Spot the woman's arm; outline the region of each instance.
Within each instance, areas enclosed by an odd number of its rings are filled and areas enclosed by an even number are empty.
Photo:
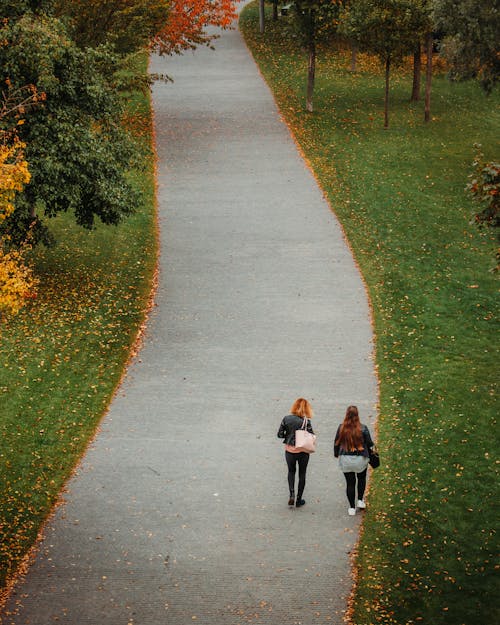
[[[370,432],[366,424],[363,428],[363,434],[367,448],[368,450],[372,448],[374,445]]]
[[[339,434],[340,428],[340,426],[339,426],[336,433],[334,440],[334,457],[339,457],[340,445],[337,445],[336,442]]]
[[[287,433],[287,429],[285,424],[285,420],[284,417],[280,425],[279,429],[277,433],[277,437],[280,438],[286,438]]]

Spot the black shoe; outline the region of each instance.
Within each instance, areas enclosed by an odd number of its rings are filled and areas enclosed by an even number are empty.
[[[295,498],[294,493],[291,493],[289,498],[288,505],[290,506],[294,506],[295,504]]]
[[[305,505],[306,501],[303,499],[298,500],[296,502],[296,507],[300,507],[304,505]]]

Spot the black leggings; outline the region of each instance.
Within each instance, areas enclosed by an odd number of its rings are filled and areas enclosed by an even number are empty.
[[[347,497],[351,508],[355,508],[355,501],[356,479],[357,476],[358,500],[362,500],[363,498],[366,486],[367,468],[365,470],[359,473],[352,472],[348,472],[344,473],[345,478],[347,487],[346,490]]]
[[[299,474],[297,495],[297,499],[301,500],[304,489],[306,480],[306,472],[309,459],[309,454],[305,452],[293,453],[285,451],[285,455],[288,468],[288,481],[290,493],[290,496],[293,496],[294,492],[296,465],[298,462],[299,470]]]

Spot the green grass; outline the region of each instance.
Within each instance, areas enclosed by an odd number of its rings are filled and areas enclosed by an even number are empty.
[[[94,433],[120,379],[148,307],[156,263],[157,250],[154,183],[154,158],[151,148],[151,114],[149,97],[141,93],[130,94],[128,113],[146,158],[145,170],[131,172],[134,183],[141,192],[142,204],[119,227],[99,226],[93,233],[81,230],[70,215],[62,215],[50,222],[59,244],[50,250],[39,246],[34,253],[34,261],[40,284],[37,299],[13,318],[5,322],[0,329],[0,501],[0,587],[7,583],[34,542],[41,525],[49,514],[64,484]],[[142,58],[142,68],[146,72],[146,59]]]
[[[464,191],[474,154],[473,143],[481,143],[487,159],[498,159],[500,121],[498,93],[487,99],[475,83],[452,84],[442,75],[434,76],[432,102],[432,123],[423,122],[423,103],[410,104],[411,68],[395,71],[392,81],[390,129],[383,130],[383,77],[381,69],[371,58],[362,57],[358,73],[349,72],[349,53],[324,50],[319,53],[314,114],[305,113],[306,55],[287,40],[282,31],[283,19],[275,25],[268,19],[264,36],[259,35],[257,6],[253,4],[245,9],[239,22],[244,36],[288,123],[343,226],[367,284],[372,305],[380,389],[378,437],[383,465],[373,475],[356,565],[357,579],[350,622],[356,625],[389,624],[475,625],[499,620],[495,566],[498,489],[498,475],[495,390],[498,374],[498,278],[488,270],[495,264],[495,245],[491,232],[480,232],[469,222],[474,207]]]

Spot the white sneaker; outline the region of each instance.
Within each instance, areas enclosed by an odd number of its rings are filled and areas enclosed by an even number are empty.
[[[349,516],[354,516],[356,512],[355,508],[349,508],[348,511]]]
[[[364,500],[358,500],[357,503],[357,507],[361,509],[365,509],[366,508],[366,504],[365,504]]]

